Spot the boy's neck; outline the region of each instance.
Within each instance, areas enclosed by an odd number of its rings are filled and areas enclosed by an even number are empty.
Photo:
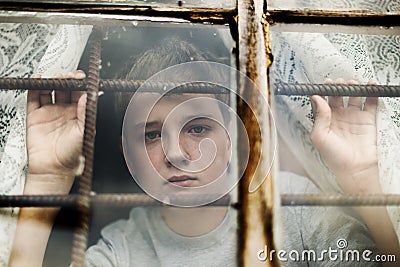
[[[165,222],[170,229],[178,234],[185,236],[191,237],[200,236],[209,233],[220,225],[224,219],[228,209],[227,207],[205,207],[189,208],[167,207],[162,207],[162,215]]]

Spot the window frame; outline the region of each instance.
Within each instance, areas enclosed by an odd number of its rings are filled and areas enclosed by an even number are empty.
[[[299,23],[305,24],[338,25],[381,26],[385,27],[400,26],[400,12],[384,12],[347,10],[288,10],[268,9],[266,0],[238,0],[235,8],[208,8],[145,6],[135,6],[128,3],[108,4],[97,2],[90,3],[64,2],[44,3],[40,1],[0,1],[0,20],[4,22],[43,22],[44,17],[57,19],[61,13],[67,16],[57,23],[67,22],[78,17],[78,23],[88,24],[92,22],[74,14],[93,15],[94,20],[101,23],[102,17],[114,18],[117,25],[119,20],[141,19],[150,21],[155,20],[167,22],[189,23],[228,24],[236,41],[239,50],[238,61],[239,70],[244,73],[260,88],[266,88],[261,92],[268,97],[281,92],[272,92],[266,71],[272,63],[272,52],[270,46],[270,26],[279,23],[289,25]],[[148,197],[133,194],[127,195],[109,194],[91,195],[91,184],[96,116],[98,89],[105,84],[99,77],[98,64],[100,58],[101,38],[96,29],[92,35],[93,43],[88,76],[86,81],[68,81],[67,87],[79,90],[86,87],[88,95],[83,152],[86,159],[84,173],[79,179],[79,194],[64,196],[47,195],[39,196],[0,196],[0,207],[13,207],[76,206],[80,214],[80,222],[74,234],[73,252],[71,258],[74,266],[82,266],[87,245],[89,210],[92,202],[106,203],[110,201],[118,205],[157,205],[156,201]],[[260,263],[254,255],[257,248],[267,246],[269,250],[276,249],[274,208],[277,202],[284,205],[400,205],[400,197],[392,195],[364,196],[323,195],[319,196],[303,195],[299,196],[285,195],[278,199],[273,189],[274,173],[270,173],[261,187],[253,193],[248,192],[253,166],[249,166],[239,184],[239,201],[235,204],[239,211],[238,262],[240,266],[253,266]],[[0,89],[34,89],[42,86],[57,87],[57,80],[53,79],[36,80],[32,79],[0,78]],[[263,110],[258,95],[248,95],[255,106],[260,108],[254,112],[261,114],[264,119],[261,123],[262,129],[267,136],[271,136],[270,119]],[[238,101],[238,112],[246,127],[250,129],[254,126],[246,115],[248,111],[243,102]],[[255,145],[260,141],[260,136],[250,134],[249,139],[252,151],[251,155],[258,155],[260,148]],[[382,90],[388,90],[400,96],[400,86],[377,86],[378,95],[383,95]],[[239,89],[242,94],[246,94],[246,81],[239,81]],[[269,157],[255,158],[250,157],[249,162],[268,161]],[[366,95],[362,85],[356,86],[360,95]],[[223,199],[215,205],[227,205],[227,199]],[[265,262],[269,266],[275,266],[275,261]],[[309,90],[308,95],[319,91]],[[332,91],[339,86],[332,85]],[[269,146],[270,138],[265,145]],[[96,17],[99,12],[101,16]]]

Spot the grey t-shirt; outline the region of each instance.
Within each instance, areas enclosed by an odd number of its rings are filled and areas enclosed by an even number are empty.
[[[118,221],[107,226],[101,231],[102,237],[97,244],[89,248],[86,255],[86,266],[219,266],[236,266],[236,238],[237,230],[236,213],[235,209],[229,209],[223,221],[216,229],[205,235],[197,237],[186,237],[173,232],[166,224],[161,216],[160,207],[139,207],[131,210],[129,219]],[[348,245],[343,249],[367,250],[376,251],[374,244],[369,235],[366,227],[345,210],[333,207],[282,207],[281,212],[283,248],[287,253],[287,261],[282,262],[282,266],[379,266],[374,263],[362,261],[358,262],[341,260],[331,261],[327,254],[322,262],[318,260],[323,249],[338,249],[337,243],[340,238],[346,240]],[[283,171],[280,175],[281,183],[281,192],[287,194],[317,193],[318,190],[308,179]],[[303,261],[301,252],[305,250],[312,250],[316,252],[316,259],[310,258],[306,255]],[[292,251],[299,251],[299,261],[290,259],[296,258]],[[253,257],[257,257],[256,250]]]

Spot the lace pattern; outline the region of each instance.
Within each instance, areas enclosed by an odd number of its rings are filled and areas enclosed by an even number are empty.
[[[91,30],[91,26],[82,26],[62,25],[63,26],[28,24],[1,24],[0,31],[0,77],[28,77],[35,73],[42,73],[48,77],[76,69]],[[22,194],[25,181],[27,157],[25,143],[26,98],[28,94],[23,90],[15,91],[0,91],[0,185],[0,194]],[[0,212],[0,266],[7,266],[9,255],[17,222],[18,209],[2,208]]]
[[[399,36],[383,36],[336,34],[292,33],[273,33],[273,43],[274,63],[273,78],[275,82],[283,81],[294,83],[321,83],[326,78],[343,78],[347,80],[356,78],[363,82],[373,79],[380,84],[400,84],[400,60],[399,55],[400,47]],[[336,179],[323,162],[318,153],[311,143],[309,136],[313,121],[310,104],[308,97],[290,96],[275,96],[276,117],[278,130],[281,136],[288,145],[311,179],[325,192],[337,192],[341,191]],[[400,179],[396,176],[400,171],[400,115],[398,111],[400,107],[400,102],[398,98],[380,98],[377,113],[379,170],[381,182],[384,193],[400,194]],[[399,207],[389,206],[388,210],[397,233],[400,238]]]

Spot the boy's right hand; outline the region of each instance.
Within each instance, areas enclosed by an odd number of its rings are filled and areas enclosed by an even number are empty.
[[[361,97],[350,97],[347,106],[344,106],[343,97],[330,97],[328,102],[320,96],[312,96],[311,98],[315,120],[314,126],[311,135],[311,140],[329,167],[336,176],[344,192],[349,194],[368,193],[380,193],[381,189],[379,179],[377,147],[377,137],[376,114],[378,99],[374,97],[367,97],[363,105]],[[352,80],[348,84],[358,84],[358,81]],[[336,83],[344,83],[344,80],[338,79]]]
[[[80,174],[81,170],[81,155],[83,139],[85,117],[86,95],[79,92],[59,91],[55,91],[55,102],[52,101],[51,91],[28,91],[27,116],[27,139],[28,161],[28,175],[25,190],[25,194],[64,194],[68,193],[71,187],[75,176]],[[86,76],[83,71],[78,70],[65,75],[57,74],[54,78],[67,78],[84,79]],[[35,78],[41,78],[41,74],[32,76]]]

